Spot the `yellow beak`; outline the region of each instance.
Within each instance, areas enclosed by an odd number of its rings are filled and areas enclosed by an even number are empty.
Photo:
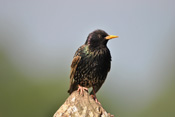
[[[108,40],[115,38],[118,38],[120,36],[113,35],[109,35],[104,38]]]

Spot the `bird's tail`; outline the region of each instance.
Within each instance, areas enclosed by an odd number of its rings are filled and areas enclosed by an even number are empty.
[[[69,87],[68,93],[70,94],[76,90],[78,89],[78,84],[76,82],[72,82],[74,83],[70,84],[70,89]]]

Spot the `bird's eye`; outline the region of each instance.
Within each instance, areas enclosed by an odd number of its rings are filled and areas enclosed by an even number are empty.
[[[108,35],[102,35],[103,39],[104,38]]]

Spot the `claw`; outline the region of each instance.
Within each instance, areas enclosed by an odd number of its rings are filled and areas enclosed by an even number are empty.
[[[88,91],[88,88],[80,86],[79,84],[78,86],[78,90],[76,91],[80,92],[80,96],[81,95],[85,94],[84,93],[83,94],[84,90]]]
[[[95,100],[96,104],[97,102],[100,106],[101,104],[96,97],[96,95],[91,95],[91,97]]]

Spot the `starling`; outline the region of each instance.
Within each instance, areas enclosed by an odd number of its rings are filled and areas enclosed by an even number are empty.
[[[71,66],[70,83],[70,87],[68,91],[69,94],[78,89],[78,92],[79,90],[81,94],[83,90],[88,90],[88,88],[92,87],[91,95],[96,101],[96,94],[104,82],[110,69],[111,63],[111,55],[107,45],[108,40],[113,39],[111,38],[116,38],[119,36],[112,35],[108,35],[105,31],[101,30],[98,29],[89,34],[85,43],[85,44],[80,47],[79,47],[74,56]]]

